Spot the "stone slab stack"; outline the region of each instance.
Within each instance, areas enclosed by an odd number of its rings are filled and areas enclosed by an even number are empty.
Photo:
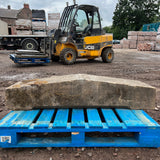
[[[120,45],[114,45],[114,48],[133,49],[136,49],[146,51],[151,50],[155,50],[156,44],[156,40],[157,32],[151,32],[135,31],[129,31],[128,34],[128,39],[125,39],[124,37],[123,41],[122,39]]]
[[[99,107],[110,108],[114,107],[118,108],[127,107],[133,109],[154,109],[156,104],[156,89],[153,87],[139,81],[108,77],[91,75],[83,74],[75,74],[71,75],[59,76],[54,76],[47,78],[31,80],[19,82],[11,86],[6,89],[6,103],[8,108],[12,110],[22,110],[52,108],[95,108]]]
[[[16,27],[15,25],[16,29],[16,34],[19,35],[32,35],[32,31],[31,20],[27,19],[19,19],[15,21]]]
[[[160,51],[160,26],[158,29],[156,40],[156,46],[155,50]]]
[[[46,32],[47,28],[46,22],[45,11],[43,10],[32,10],[32,29],[33,35],[46,35],[47,31]]]
[[[60,13],[49,13],[48,16],[48,30],[58,29],[60,18]]]

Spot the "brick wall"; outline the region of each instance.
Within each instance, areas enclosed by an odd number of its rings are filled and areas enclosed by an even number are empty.
[[[20,11],[17,16],[17,19],[27,19],[31,20],[32,18],[32,11],[30,9],[28,4],[24,4],[24,8],[20,10]]]

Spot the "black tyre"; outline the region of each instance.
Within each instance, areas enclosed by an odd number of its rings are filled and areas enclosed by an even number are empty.
[[[61,57],[52,55],[52,60],[53,62],[57,62],[61,59],[59,58]]]
[[[69,65],[74,64],[76,61],[76,51],[71,48],[66,48],[62,50],[60,54],[60,59],[64,64]]]
[[[27,50],[37,50],[38,48],[38,46],[36,42],[32,39],[28,39],[24,40],[24,42],[22,44],[22,49]]]
[[[114,57],[114,53],[112,49],[111,48],[107,48],[103,51],[102,56],[102,58],[103,62],[107,63],[111,63],[113,61]]]

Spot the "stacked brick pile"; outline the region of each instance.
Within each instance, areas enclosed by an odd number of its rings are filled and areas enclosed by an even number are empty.
[[[141,43],[140,45],[139,43],[137,47],[138,51],[151,51],[152,49],[152,48],[151,44],[145,43]]]
[[[129,31],[128,34],[128,39],[123,39],[119,45],[114,45],[114,48],[121,49],[119,48],[128,49],[139,49],[144,51],[147,50],[155,50],[156,39],[157,33],[158,32],[150,32],[134,31]]]
[[[160,51],[160,26],[157,33],[156,42],[156,46],[155,50]]]
[[[48,30],[58,29],[58,27],[60,19],[60,13],[49,13],[48,16]]]

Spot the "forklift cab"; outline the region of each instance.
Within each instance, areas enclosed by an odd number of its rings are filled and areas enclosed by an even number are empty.
[[[79,6],[75,14],[75,16],[73,20],[73,24],[71,29],[71,33],[73,30],[73,34],[78,34],[82,36],[82,37],[85,36],[101,35],[101,25],[100,18],[98,10],[98,8],[94,6],[84,5],[80,5],[82,6]]]
[[[99,15],[98,8],[94,6],[88,5],[83,5],[77,6],[79,5],[75,5],[71,6],[67,6],[64,11],[61,18],[59,26],[59,28],[61,31],[61,35],[65,35],[70,38],[67,40],[69,41],[77,43],[81,43],[81,39],[87,36],[92,36],[101,35],[102,33],[100,17]]]

